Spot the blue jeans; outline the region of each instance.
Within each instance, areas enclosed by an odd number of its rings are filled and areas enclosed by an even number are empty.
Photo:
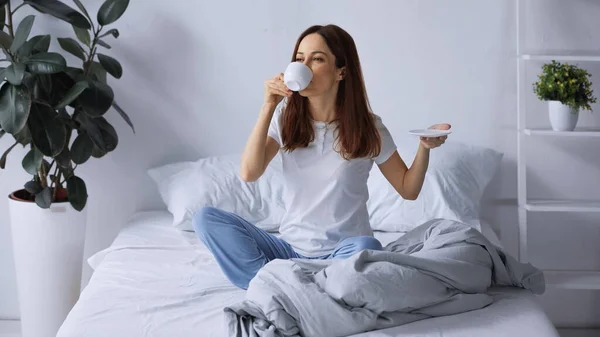
[[[227,278],[236,286],[243,289],[247,289],[249,282],[264,265],[270,261],[276,259],[306,258],[295,252],[288,243],[257,227],[234,213],[228,212],[212,207],[205,207],[196,213],[193,219],[193,226],[196,234],[204,243],[212,253]],[[382,250],[382,244],[372,236],[361,236],[346,239],[339,243],[332,253],[318,258],[322,259],[335,258],[346,258],[358,252],[366,249],[375,250]]]

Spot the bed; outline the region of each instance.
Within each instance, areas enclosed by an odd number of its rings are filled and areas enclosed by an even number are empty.
[[[209,251],[196,237],[191,226],[192,217],[202,206],[212,206],[235,213],[265,230],[276,233],[285,209],[283,198],[287,184],[281,179],[281,159],[277,155],[261,178],[251,184],[239,179],[239,154],[201,158],[192,162],[175,162],[149,169],[148,174],[156,184],[166,210],[138,212],[122,229],[112,245],[90,257],[88,262],[95,272],[56,337],[97,337],[228,336],[225,310],[247,298],[252,292],[236,288],[227,280]],[[479,212],[482,195],[500,165],[502,154],[490,149],[462,143],[448,142],[431,156],[423,187],[417,200],[410,201],[402,199],[377,168],[372,169],[368,181],[369,198],[367,203],[371,226],[384,246],[408,233],[416,233],[411,230],[432,219],[452,221],[474,228],[498,248],[502,246],[491,225],[481,220]],[[490,288],[487,293],[493,296],[491,304],[457,314],[449,314],[359,334],[353,336],[440,336],[449,337],[482,336],[491,337],[498,336],[559,337],[544,311],[536,303],[534,293],[520,288]],[[414,158],[416,147],[412,139],[405,144],[399,136],[398,151],[404,159]]]
[[[90,281],[59,331],[56,337],[104,337],[213,336],[227,336],[223,321],[223,308],[244,299],[244,291],[230,285],[207,250],[191,231],[183,231],[172,226],[173,217],[170,212],[160,211],[138,212],[118,234],[112,245],[89,258],[88,262],[94,271]],[[359,334],[353,336],[442,336],[446,337],[485,336],[489,337],[500,336],[558,336],[556,331],[529,291],[513,289],[491,289],[495,302],[482,309],[455,315],[432,318],[386,329]],[[482,233],[495,244],[501,245],[492,227],[487,222],[482,222]],[[384,245],[404,234],[378,231],[375,235]]]

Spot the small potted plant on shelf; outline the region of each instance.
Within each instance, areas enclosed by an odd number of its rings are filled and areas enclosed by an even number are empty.
[[[592,111],[590,104],[596,103],[596,99],[593,94],[592,83],[589,79],[591,76],[588,71],[577,66],[566,63],[561,63],[554,60],[552,62],[543,65],[541,74],[538,75],[538,81],[533,84],[535,93],[540,100],[548,101],[549,115],[549,119],[553,130],[558,131],[573,131],[578,121],[580,110],[585,110]]]
[[[16,159],[9,155],[15,147],[20,146],[28,150],[21,160],[16,161],[32,178],[9,196],[9,218],[11,224],[21,323],[22,337],[54,336],[79,296],[86,224],[86,207],[88,196],[85,182],[76,172],[77,167],[87,162],[91,157],[100,158],[117,148],[118,137],[114,128],[104,116],[112,107],[133,128],[131,120],[115,101],[113,91],[107,81],[107,73],[118,80],[123,71],[120,63],[105,52],[112,47],[106,42],[110,38],[119,38],[119,30],[109,26],[122,17],[130,0],[106,0],[100,7],[94,21],[80,0],[72,0],[78,10],[58,0],[0,0],[0,47],[5,56],[0,62],[0,137],[6,139],[12,135],[12,145],[0,156],[0,168]],[[66,22],[73,27],[74,36],[56,38],[60,52],[50,51],[51,34],[30,35],[36,16],[27,14],[19,23],[12,20],[16,10],[28,7]],[[78,65],[68,66],[62,50],[81,60]]]

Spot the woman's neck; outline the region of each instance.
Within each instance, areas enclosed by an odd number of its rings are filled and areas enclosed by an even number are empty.
[[[309,98],[308,102],[309,104],[309,111],[313,120],[324,122],[328,123],[336,119],[336,100],[335,96],[327,95],[322,96]]]

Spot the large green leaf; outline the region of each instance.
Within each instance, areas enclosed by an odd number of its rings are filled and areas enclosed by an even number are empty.
[[[9,50],[13,42],[13,38],[7,33],[1,30],[0,31],[0,44],[5,50]]]
[[[5,169],[7,157],[11,150],[17,145],[18,145],[18,142],[15,142],[12,146],[7,149],[0,158],[0,169]]]
[[[90,33],[89,35],[89,30],[73,26],[74,31],[79,41],[80,41],[87,46],[90,46],[91,42]]]
[[[102,116],[111,106],[114,99],[114,94],[110,86],[97,81],[89,81],[89,87],[82,92],[76,101],[81,104],[85,113],[92,117]]]
[[[66,142],[66,130],[64,125],[57,117],[56,119],[57,114],[52,107],[36,103],[34,103],[31,108],[31,112],[29,120],[29,125],[32,137],[33,144],[45,155],[49,157],[55,157],[61,152]]]
[[[29,91],[23,86],[14,86],[9,83],[5,83],[0,89],[0,127],[8,133],[14,134],[23,129],[29,117],[31,104],[31,97]]]
[[[92,157],[97,158],[101,158],[107,154],[108,152],[101,149],[95,145],[93,150],[92,153]]]
[[[51,35],[38,35],[33,37],[26,42],[22,46],[17,53],[19,57],[28,57],[33,54],[44,53],[48,52],[51,40]]]
[[[78,115],[80,123],[101,153],[106,153],[114,150],[118,144],[118,136],[115,129],[102,117],[91,118],[84,114]],[[92,155],[96,152],[95,150]]]
[[[100,62],[104,69],[110,74],[114,77],[118,79],[122,76],[122,67],[120,63],[115,59],[109,56],[102,54],[98,53],[97,55]]]
[[[69,201],[72,206],[78,211],[83,210],[86,204],[88,196],[86,185],[84,181],[77,176],[73,175],[67,179],[67,192]]]
[[[107,73],[106,71],[99,62],[93,61],[90,67],[90,71],[92,75],[92,77],[96,80],[105,84],[107,83]]]
[[[69,91],[76,83],[65,71],[52,74],[41,74],[36,76],[37,80],[36,85],[35,97],[39,97],[38,100],[46,102],[52,106],[57,106]]]
[[[45,187],[42,191],[35,195],[35,201],[36,203],[40,208],[47,209],[51,206],[52,200],[52,191],[50,187]]]
[[[37,175],[38,172],[42,164],[43,159],[44,159],[43,155],[37,148],[33,147],[25,156],[22,161],[22,165],[26,172],[27,172],[31,175]]]
[[[135,133],[135,129],[131,120],[127,113],[118,105],[116,101],[114,101],[112,105],[115,109],[121,116],[132,129],[133,133]]]
[[[66,168],[70,167],[71,163],[71,156],[70,151],[68,147],[65,147],[61,153],[55,157],[56,162],[60,168]]]
[[[50,96],[49,96],[48,92],[52,90],[52,84],[50,75],[37,75],[35,80],[33,84],[32,95],[33,99],[37,101],[48,101]]]
[[[50,74],[59,72],[65,70],[67,66],[66,61],[63,56],[58,53],[52,52],[45,53],[41,53],[33,55],[27,60],[27,66],[29,71],[33,73],[42,74]]]
[[[99,9],[97,16],[97,20],[100,25],[105,26],[110,24],[118,20],[122,16],[126,9],[129,3],[129,0],[106,0],[103,4]]]
[[[91,17],[88,12],[84,5],[79,1],[81,0],[73,0],[73,1],[79,9],[85,16],[89,21],[91,24],[92,20]]]
[[[90,22],[80,13],[74,9],[67,5],[59,1],[55,0],[25,0],[24,2],[30,5],[34,8],[43,13],[46,13],[80,28],[89,29],[91,28]]]
[[[29,15],[22,19],[17,28],[14,39],[10,48],[10,50],[13,54],[17,52],[20,47],[26,42],[28,38],[34,22],[36,17],[33,15]]]
[[[94,142],[95,146],[99,148],[102,152],[106,153],[107,152],[105,143],[101,132],[96,123],[94,123],[93,119],[84,113],[76,110],[74,115],[76,116],[75,118],[80,124],[83,130],[89,135],[90,139]]]
[[[98,37],[100,38],[104,37],[108,35],[113,35],[114,38],[118,38],[119,36],[119,32],[118,30],[113,28],[102,34]]]
[[[14,85],[18,86],[22,83],[25,73],[25,64],[19,63],[13,63],[5,70],[5,74],[7,81]]]
[[[71,38],[57,38],[58,41],[61,48],[77,57],[83,61],[85,61],[86,60],[84,51],[77,41]]]
[[[87,81],[80,81],[75,84],[67,93],[55,108],[56,109],[60,109],[65,107],[75,100],[83,91],[89,87],[89,85]]]
[[[72,161],[76,164],[82,164],[86,162],[90,157],[94,148],[94,143],[90,137],[88,136],[86,132],[81,132],[76,138],[72,145],[70,150],[71,156]]]
[[[104,140],[105,145],[105,149],[109,152],[115,150],[118,144],[118,136],[116,131],[112,125],[103,117],[99,117],[93,119],[101,133]]]

